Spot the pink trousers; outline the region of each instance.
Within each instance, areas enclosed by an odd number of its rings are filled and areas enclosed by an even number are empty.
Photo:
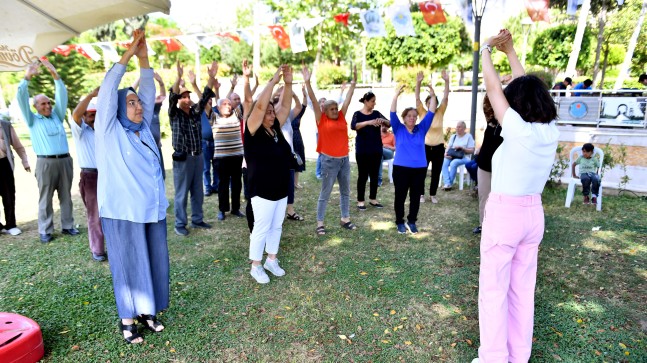
[[[479,363],[510,363],[528,362],[531,353],[534,315],[534,294],[536,279],[538,248],[544,233],[544,216],[540,194],[516,197],[494,193],[490,193],[485,209],[480,250],[479,301],[479,322],[480,334]]]

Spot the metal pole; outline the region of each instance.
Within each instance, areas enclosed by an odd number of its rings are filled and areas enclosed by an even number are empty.
[[[479,70],[479,59],[480,37],[480,32],[482,15],[478,15],[474,17],[475,23],[475,34],[474,39],[473,48],[472,91],[472,106],[471,110],[470,133],[474,139],[475,138],[476,120],[477,98],[478,94],[479,76],[478,78]]]

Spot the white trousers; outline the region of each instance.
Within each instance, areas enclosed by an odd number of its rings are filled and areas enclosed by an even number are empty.
[[[250,237],[249,259],[256,261],[262,260],[263,252],[264,248],[268,254],[277,254],[279,249],[279,245],[282,232],[282,224],[284,220],[287,204],[287,197],[281,199],[277,201],[272,201],[256,196],[251,199],[254,216],[254,224],[253,231]]]

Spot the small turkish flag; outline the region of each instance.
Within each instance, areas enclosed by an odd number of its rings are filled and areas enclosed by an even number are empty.
[[[280,48],[284,50],[288,48],[290,48],[290,39],[283,26],[279,25],[270,25],[272,26],[267,26],[269,27],[272,34],[272,35],[277,42]]]
[[[446,19],[442,8],[439,0],[429,0],[431,1],[420,2],[419,7],[425,21],[428,25],[432,25],[440,23],[446,23]]]
[[[529,16],[533,22],[544,21],[550,23],[549,8],[549,0],[525,0],[525,6]]]
[[[238,35],[228,32],[219,32],[215,34],[216,36],[225,37],[229,38],[238,43],[239,41],[240,43],[240,38]]]
[[[350,13],[342,13],[334,16],[335,23],[336,22],[341,23],[345,26],[348,26],[348,21]]]
[[[175,52],[181,50],[182,46],[180,43],[173,38],[169,38],[165,39],[159,40],[166,45],[167,52]]]
[[[74,50],[74,47],[70,45],[59,45],[53,49],[53,52],[64,56],[67,57],[70,53],[73,48]]]

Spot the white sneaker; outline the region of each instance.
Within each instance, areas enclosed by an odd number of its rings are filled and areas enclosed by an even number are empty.
[[[265,263],[263,267],[267,270],[271,272],[274,276],[280,277],[285,275],[285,271],[280,267],[278,263],[278,259],[271,260],[270,258],[267,258]]]
[[[256,283],[265,284],[270,282],[270,280],[264,269],[261,265],[255,266],[252,265],[250,272],[251,276],[258,282]]]
[[[420,203],[424,203],[425,202],[425,198],[424,195],[421,195],[420,198]]]
[[[13,236],[16,236],[22,233],[22,232],[19,228],[16,227],[12,228],[5,232]]]
[[[432,203],[435,204],[439,203],[438,202],[437,198],[435,196],[431,196],[431,198],[430,198]]]

